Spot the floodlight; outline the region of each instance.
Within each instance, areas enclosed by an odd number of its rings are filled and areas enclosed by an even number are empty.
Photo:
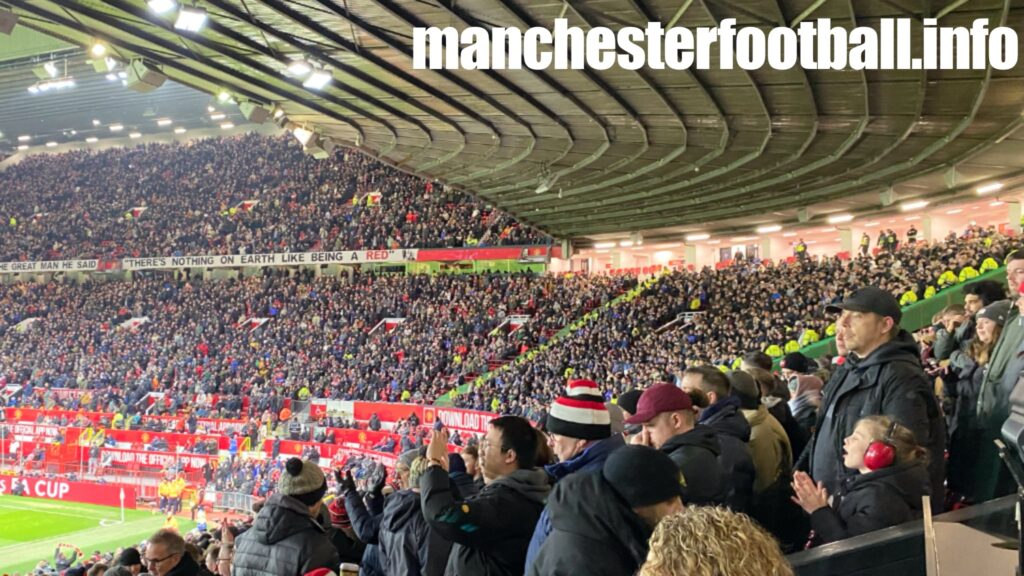
[[[206,10],[198,7],[182,6],[179,11],[177,19],[174,26],[178,29],[183,31],[195,33],[200,31],[205,25],[207,18],[207,14]]]
[[[148,5],[150,9],[159,14],[163,14],[172,10],[176,7],[176,3],[172,0],[148,0]]]
[[[304,128],[298,127],[293,130],[293,134],[304,147],[310,140],[314,134],[313,132]]]
[[[315,70],[310,75],[303,83],[303,86],[312,89],[320,90],[329,84],[333,78],[332,74],[328,71],[324,70]]]

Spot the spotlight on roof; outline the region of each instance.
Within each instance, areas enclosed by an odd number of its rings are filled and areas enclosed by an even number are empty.
[[[46,147],[55,147],[59,144],[55,141],[50,141],[45,144]]]
[[[173,130],[175,134],[184,134],[187,130],[186,128],[182,127],[177,127]]]
[[[172,119],[168,118],[162,118],[157,120],[157,125],[162,127],[163,126],[168,126],[172,124],[173,123]]]
[[[698,241],[702,241],[710,239],[710,234],[704,233],[698,233],[694,234],[690,234],[685,236],[685,240],[692,242]]]
[[[150,9],[159,14],[167,13],[176,7],[174,0],[148,0],[147,3]]]
[[[1003,184],[999,182],[995,182],[990,184],[976,188],[976,192],[978,195],[982,195],[997,191],[1003,189]]]
[[[296,77],[304,77],[312,72],[312,65],[302,58],[293,60],[287,65],[285,72],[289,75]]]
[[[226,118],[226,114],[218,112],[210,115],[210,120],[215,121],[223,120]]]
[[[222,130],[227,130],[235,127],[235,125],[231,122],[225,122],[219,125]]]
[[[201,8],[188,6],[182,6],[179,11],[177,19],[174,25],[176,29],[182,30],[188,32],[197,33],[204,27],[207,20],[207,14],[206,10]]]
[[[330,83],[333,77],[330,71],[322,69],[319,69],[312,72],[309,76],[303,83],[304,87],[316,90],[322,89]]]
[[[314,134],[313,132],[307,129],[300,127],[298,127],[293,130],[293,134],[300,143],[305,146],[309,143]]]
[[[30,147],[27,145],[20,145],[16,148],[20,151],[23,151],[28,149]]]
[[[838,215],[829,216],[826,221],[830,224],[837,224],[846,223],[851,221],[855,218],[852,214],[836,214]]]
[[[88,143],[94,143],[98,142],[98,138],[96,137],[87,137],[85,141]]]
[[[132,132],[129,134],[129,138],[134,139],[141,138],[142,134],[139,132]]]
[[[10,35],[17,23],[19,16],[12,11],[0,9],[0,33],[7,35]]]
[[[123,131],[124,127],[122,124],[110,124],[109,128],[111,132],[118,132]]]
[[[29,135],[22,135],[18,137],[18,141],[21,142],[25,142],[30,141],[32,137]]]
[[[781,231],[783,226],[779,225],[764,225],[756,228],[756,232],[759,234],[768,234]]]
[[[901,205],[901,210],[905,212],[915,210],[926,207],[930,203],[925,200],[918,200],[916,201],[912,201],[906,202]]]
[[[107,50],[106,45],[101,42],[97,41],[93,45],[90,51],[91,54],[96,57],[102,57],[106,54]]]

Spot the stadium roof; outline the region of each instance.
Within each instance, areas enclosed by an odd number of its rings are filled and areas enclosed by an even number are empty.
[[[942,26],[967,25],[978,16],[1024,30],[1024,0],[954,0],[924,4],[893,0],[826,1],[822,0],[614,0],[541,2],[514,0],[202,0],[210,18],[199,34],[176,30],[173,17],[154,13],[143,0],[5,0],[24,26],[67,41],[71,48],[48,47],[35,53],[72,55],[72,66],[85,67],[86,48],[100,39],[121,62],[140,56],[160,65],[168,78],[206,93],[202,96],[169,84],[145,96],[123,89],[114,96],[101,75],[58,97],[67,103],[51,109],[57,94],[32,101],[24,88],[35,79],[16,66],[0,67],[0,96],[19,105],[0,112],[0,127],[9,143],[13,133],[82,120],[105,109],[131,111],[143,119],[166,115],[203,125],[210,96],[226,89],[234,98],[281,106],[291,121],[314,127],[343,144],[355,145],[401,168],[461,186],[555,236],[596,238],[643,230],[647,238],[669,238],[713,224],[716,231],[749,230],[759,223],[824,222],[825,212],[873,212],[889,202],[878,194],[894,186],[895,198],[971,194],[978,184],[998,178],[1009,191],[1024,182],[1022,66],[1011,70],[917,71],[693,70],[416,71],[411,64],[413,26],[548,26],[561,15],[573,26],[646,26],[648,20],[691,27],[713,26],[725,18],[736,17],[739,26],[792,26],[809,18],[830,17],[835,25],[875,25],[880,17],[940,17]],[[311,58],[333,68],[333,82],[321,91],[281,72],[293,58]],[[553,182],[547,192],[535,193],[544,181]]]

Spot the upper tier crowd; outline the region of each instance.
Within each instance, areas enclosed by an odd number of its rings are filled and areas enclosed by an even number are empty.
[[[393,169],[355,151],[339,151],[324,161],[305,155],[295,138],[253,135],[199,140],[183,144],[147,144],[134,147],[31,156],[1,172],[0,261],[172,256],[189,255],[545,244],[551,240],[472,197]]]
[[[823,312],[826,305],[838,303],[855,288],[870,285],[882,288],[906,304],[929,296],[942,288],[967,280],[1001,265],[1010,239],[989,228],[971,227],[961,235],[951,234],[939,243],[911,242],[873,256],[860,254],[848,259],[829,257],[798,259],[776,263],[766,260],[740,260],[721,270],[676,271],[663,276],[635,298],[595,312],[595,318],[545,350],[538,352],[531,361],[511,365],[468,394],[455,398],[459,406],[486,409],[528,399],[545,403],[557,396],[567,377],[585,377],[602,383],[607,398],[650,382],[676,381],[682,368],[703,364],[738,368],[739,359],[750,350],[765,351],[776,357],[834,334],[833,318]],[[701,312],[672,330],[660,330],[682,313],[695,310]]]

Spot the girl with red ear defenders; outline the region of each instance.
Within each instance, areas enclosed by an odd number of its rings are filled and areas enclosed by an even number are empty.
[[[815,483],[805,472],[795,472],[792,486],[795,494],[793,501],[810,514],[811,526],[820,543],[832,542],[907,522],[922,517],[922,498],[931,492],[927,465],[928,451],[917,444],[912,431],[886,416],[869,416],[858,421],[852,434],[844,440],[844,467],[857,471],[842,480],[839,490],[830,497],[822,482]]]

